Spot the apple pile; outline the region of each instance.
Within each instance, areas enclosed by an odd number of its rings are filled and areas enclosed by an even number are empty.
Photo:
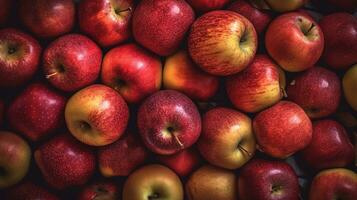
[[[65,199],[94,200],[259,200],[357,200],[357,0],[125,0],[0,0],[0,200],[54,200]]]

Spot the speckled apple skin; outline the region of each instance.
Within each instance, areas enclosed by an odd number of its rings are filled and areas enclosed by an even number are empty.
[[[322,171],[318,174],[313,179],[310,187],[309,200],[317,200],[336,199],[351,200],[355,200],[357,195],[357,174],[350,170],[342,168],[336,168],[334,169],[330,169]]]
[[[90,185],[85,187],[80,193],[78,197],[78,200],[115,200],[119,199],[120,195],[118,187],[117,187],[116,183],[107,181],[105,182],[96,182]]]
[[[287,91],[288,99],[294,102],[303,108],[309,117],[314,119],[328,116],[334,113],[337,109],[340,103],[341,93],[341,82],[338,76],[333,72],[324,68],[320,67],[313,67],[295,77],[290,83],[287,87]]]
[[[285,101],[280,101],[280,102],[256,115],[253,121],[253,127],[259,150],[273,157],[283,159],[306,147],[310,142],[312,138],[312,124],[309,118],[303,110],[303,109],[293,102]]]
[[[29,0],[21,0],[19,3],[19,11],[18,11],[21,22],[32,32],[36,35],[40,37],[53,37],[61,35],[70,31],[74,25],[75,19],[75,2],[71,0],[37,0],[33,1]]]
[[[54,200],[60,200],[58,197],[48,191],[44,188],[31,182],[27,181],[24,182],[19,184],[12,188],[7,191],[6,192],[5,196],[5,200]]]
[[[35,159],[36,163],[40,170],[44,178],[49,185],[57,189],[62,189],[73,186],[85,184],[93,174],[95,169],[95,156],[93,152],[86,146],[78,141],[74,138],[68,133],[64,133],[64,134],[57,136],[38,148],[35,152]]]
[[[99,84],[94,84],[83,89],[74,94],[68,101],[65,110],[65,118],[67,126],[71,133],[79,140],[86,144],[96,146],[101,146],[111,144],[122,136],[127,126],[129,119],[129,109],[126,103],[119,93],[107,86]],[[91,128],[88,132],[83,131],[80,126],[80,122],[85,122],[89,124]]]
[[[256,159],[251,161],[244,166],[241,171],[238,179],[239,199],[244,200],[260,200],[264,199],[269,200],[300,200],[300,191],[299,187],[298,178],[292,167],[288,164],[284,162],[280,161],[270,161],[266,160]],[[272,186],[281,186],[281,193],[272,193]]]
[[[224,76],[231,75],[239,72],[246,68],[253,59],[256,53],[258,41],[256,32],[252,23],[243,16],[233,11],[217,10],[205,14],[198,18],[192,25],[188,39],[188,47],[189,53],[194,62],[205,71],[213,75]],[[240,42],[244,35],[245,40],[244,42]]]
[[[36,141],[40,140],[49,135],[53,133],[64,124],[64,112],[66,101],[66,97],[44,84],[40,83],[33,83],[27,87],[24,91],[17,96],[9,106],[7,111],[7,115],[8,121],[11,127],[32,141]]]
[[[302,159],[310,166],[315,169],[319,170],[328,168],[332,168],[343,167],[353,162],[354,156],[354,147],[351,142],[345,129],[342,125],[335,121],[331,120],[321,120],[313,122],[313,134],[312,139],[310,143],[306,148],[302,150]]]
[[[283,87],[280,83],[279,71],[278,67],[268,56],[262,55],[257,55],[249,66],[243,71],[226,79],[226,88],[229,99],[233,103],[236,108],[245,112],[257,112],[262,110],[273,105],[279,101],[283,96],[282,91]]]
[[[50,83],[57,88],[64,91],[71,92],[78,90],[93,83],[99,76],[102,59],[102,54],[101,50],[94,42],[84,35],[76,34],[68,34],[57,39],[50,44],[45,50],[43,56],[43,70],[45,75]],[[58,67],[63,67],[64,71],[58,71]],[[56,75],[50,75],[56,72],[58,72]]]
[[[127,133],[126,135],[115,142],[109,145],[103,147],[99,149],[98,153],[98,157],[99,167],[101,172],[103,176],[107,177],[116,176],[127,176],[134,170],[139,166],[144,163],[149,156],[149,152],[141,142],[140,138],[136,138],[132,133]]]
[[[122,42],[128,39],[131,35],[131,29],[130,25],[132,13],[134,9],[134,0],[82,0],[79,4],[78,15],[79,13],[79,25],[81,30],[86,33],[90,36],[102,46],[106,47],[114,45]],[[130,10],[120,13],[119,15],[115,13],[115,9],[121,10],[130,9]]]
[[[181,150],[189,147],[197,141],[201,131],[201,118],[196,106],[188,97],[181,93],[173,90],[162,90],[155,93],[146,99],[139,108],[137,122],[138,128],[145,145],[152,151],[158,154],[163,154],[167,155],[176,153]],[[175,140],[173,136],[169,137],[165,135],[161,132],[169,127],[174,127],[176,136],[182,144],[182,146]]]
[[[15,29],[10,28],[0,29],[0,87],[15,87],[23,84],[33,77],[32,76],[36,73],[40,61],[41,51],[41,46],[34,38],[27,34]],[[8,48],[7,50],[8,45],[14,45],[18,47],[18,51],[11,55],[7,55]]]
[[[102,82],[118,91],[128,103],[137,103],[139,102],[149,95],[159,90],[161,86],[162,74],[162,65],[159,57],[135,44],[127,44],[111,49],[104,57],[102,66],[101,75]],[[118,80],[124,81],[124,85],[118,85]]]
[[[217,10],[223,8],[226,4],[230,2],[230,0],[187,0],[187,1],[196,11],[203,12],[207,12],[211,10]]]
[[[183,0],[143,0],[138,5],[134,12],[132,26],[133,24],[133,33],[134,37],[137,42],[160,56],[166,56],[174,53],[182,42],[195,18],[194,12],[188,3]]]

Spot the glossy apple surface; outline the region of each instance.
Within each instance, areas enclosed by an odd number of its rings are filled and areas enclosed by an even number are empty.
[[[200,17],[193,23],[188,39],[188,47],[189,53],[195,63],[205,71],[211,74],[223,76],[235,74],[243,70],[254,58],[257,48],[257,35],[253,25],[250,21],[238,13],[231,11],[224,11],[213,11],[205,14]]]
[[[209,162],[214,165],[228,169],[237,169],[246,163],[254,154],[256,145],[254,135],[253,136],[252,124],[250,118],[244,114],[229,108],[218,107],[220,108],[215,108],[209,111],[203,116],[202,125],[202,132],[198,142],[198,148],[202,156]]]
[[[131,35],[131,30],[130,24],[132,15],[134,8],[134,0],[83,0],[79,2],[78,15],[80,30],[87,34],[102,46],[106,47],[114,45],[123,42],[128,39]]]
[[[41,51],[41,47],[39,43],[31,36],[16,29],[9,28],[5,28],[0,30],[0,88],[6,88],[19,86],[30,80],[37,70],[40,61]]]
[[[207,11],[222,9],[226,4],[230,2],[230,0],[187,0],[187,1],[196,11],[201,12],[209,12]]]
[[[47,85],[40,83],[33,83],[26,88],[12,101],[7,110],[7,117],[9,124],[12,128],[32,141],[38,141],[45,138],[59,129],[64,123],[64,118],[63,118],[65,106],[67,99],[60,93]]]
[[[357,111],[357,92],[356,94],[357,88],[357,65],[354,65],[346,72],[343,78],[342,84],[343,86],[344,95],[347,101],[352,108],[356,111]]]
[[[253,127],[259,150],[273,157],[283,159],[306,147],[310,142],[312,138],[312,125],[310,120],[302,108],[293,102],[285,101],[280,101],[280,102],[256,115],[253,121]]]
[[[28,181],[25,181],[13,187],[6,191],[5,198],[5,200],[60,200],[59,198],[44,188],[38,185]]]
[[[238,190],[237,192],[238,183],[237,178],[233,171],[228,170],[220,168],[210,165],[205,165],[200,168],[193,173],[190,177],[186,183],[185,188],[186,193],[188,197],[188,200],[216,200],[220,199],[229,200],[234,200],[238,199]]]
[[[42,145],[36,150],[34,155],[36,163],[40,170],[44,178],[49,185],[57,189],[62,189],[73,186],[82,185],[86,183],[95,171],[95,156],[91,149],[78,141],[74,138],[68,133],[64,133],[51,139],[51,140]]]
[[[133,15],[132,28],[134,37],[137,42],[148,49],[161,56],[165,56],[173,54],[178,48],[183,41],[186,35],[186,33],[189,29],[195,18],[194,12],[189,4],[184,0],[142,0],[137,6]]]
[[[244,70],[242,72],[235,75],[231,76],[226,79],[226,89],[228,96],[230,100],[236,108],[245,112],[257,112],[262,110],[273,105],[279,101],[283,96],[284,85],[285,77],[284,72],[280,72],[278,67],[268,56],[264,55],[257,55],[249,66]]]
[[[297,72],[305,70],[312,67],[319,59],[322,54],[324,47],[324,38],[323,33],[318,24],[310,17],[305,14],[298,12],[291,12],[279,16],[270,23],[265,36],[265,46],[270,56],[285,70],[291,72]]]
[[[102,82],[118,91],[128,103],[137,103],[149,95],[159,90],[161,86],[162,74],[162,65],[159,57],[135,44],[127,44],[112,49],[105,55],[102,66],[101,75]]]
[[[129,118],[129,109],[126,103],[119,93],[118,93],[112,88],[99,84],[94,84],[83,89],[74,94],[68,101],[65,110],[65,118],[67,127],[74,137],[86,144],[94,146],[101,146],[110,144],[119,139],[124,132],[127,126]]]
[[[339,77],[332,71],[326,69],[322,67],[313,67],[298,75],[288,84],[286,92],[287,92],[288,99],[296,103],[303,108],[306,113],[309,117],[313,119],[317,118],[326,117],[330,115],[336,111],[340,103],[341,93],[341,83]]]
[[[78,197],[78,200],[115,200],[120,199],[119,196],[120,198],[119,190],[117,186],[114,182],[110,182],[109,181],[105,182],[96,182],[89,185],[85,187],[84,188],[80,193]]]
[[[14,185],[23,179],[23,178],[28,172],[30,164],[31,156],[31,151],[30,147],[25,140],[15,134],[11,132],[0,131],[0,156],[1,154],[0,161],[0,189],[6,188]]]
[[[127,179],[124,185],[123,192],[123,200],[149,200],[153,199],[174,200],[183,200],[184,198],[183,186],[178,176],[172,171],[168,168],[161,165],[153,164],[155,165],[148,165],[141,168],[132,173]]]
[[[71,31],[75,21],[75,2],[71,0],[19,0],[19,7],[18,11],[21,22],[34,34],[39,37],[55,37]]]
[[[152,151],[158,154],[162,154],[167,155],[176,153],[194,144],[197,140],[201,131],[201,118],[196,106],[188,97],[183,94],[173,90],[162,90],[155,93],[145,100],[140,107],[137,116],[137,125],[142,138],[146,146]]]
[[[217,92],[219,84],[218,78],[203,71],[195,65],[189,56],[187,52],[182,50],[178,52],[171,56],[167,57],[165,62],[163,74],[163,83],[165,88],[174,90],[179,91],[185,94],[191,98],[202,101],[206,101],[213,96]]]

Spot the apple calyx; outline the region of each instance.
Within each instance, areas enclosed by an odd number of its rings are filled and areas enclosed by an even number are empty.
[[[271,188],[271,193],[277,195],[278,195],[282,192],[282,188],[284,188],[280,185],[273,185]]]
[[[14,46],[9,46],[8,48],[8,52],[6,52],[10,55],[14,54],[17,50],[18,49]]]
[[[160,198],[158,193],[154,193],[154,194],[148,196],[148,200],[152,200],[159,199]]]
[[[88,122],[84,121],[79,121],[78,125],[79,123],[79,128],[84,131],[86,131],[84,132],[88,131],[92,129],[90,124]]]

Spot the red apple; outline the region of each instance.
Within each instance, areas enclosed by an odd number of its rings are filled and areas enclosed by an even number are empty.
[[[95,168],[95,156],[91,150],[86,146],[76,140],[68,133],[64,133],[52,139],[41,146],[36,150],[34,155],[36,163],[40,170],[44,178],[49,185],[57,189],[62,189],[73,186],[82,185],[87,182],[94,172]]]
[[[127,126],[129,118],[129,109],[126,103],[119,93],[109,87],[99,84],[94,84],[83,89],[74,94],[68,101],[65,110],[65,119],[68,128],[74,137],[86,144],[96,146],[102,146],[110,144],[119,139],[124,132]]]
[[[232,0],[187,0],[187,1],[196,11],[201,12],[207,12],[213,10],[217,10],[223,8],[226,4],[230,2]]]
[[[156,56],[135,44],[126,44],[110,50],[104,57],[101,73],[102,82],[118,91],[128,103],[137,103],[149,95],[159,90],[161,86],[162,72],[162,65],[160,59]]]
[[[357,197],[357,174],[351,170],[340,168],[335,169],[330,169],[320,172],[313,180],[311,184],[309,196],[309,200],[330,200],[334,199],[353,200]]]
[[[134,0],[83,0],[79,4],[79,10],[78,8],[79,18],[79,24],[81,31],[87,34],[91,37],[102,46],[106,47],[114,45],[122,42],[128,39],[131,35],[130,26],[131,18],[134,7]]]
[[[0,161],[0,189],[6,188],[10,186],[14,185],[23,179],[23,178],[28,172],[30,164],[31,156],[31,151],[30,147],[25,140],[15,134],[10,132],[0,131],[0,156],[1,154]]]
[[[5,109],[5,105],[3,101],[3,100],[0,99],[0,128],[2,126],[4,118]]]
[[[0,87],[15,87],[23,84],[29,80],[34,75],[38,68],[39,63],[41,54],[41,47],[39,43],[32,37],[18,30],[10,28],[0,29]]]
[[[271,14],[266,11],[258,9],[246,0],[238,0],[234,2],[227,9],[238,13],[242,15],[252,22],[258,34],[262,34],[266,29],[272,18]]]
[[[166,56],[174,53],[183,41],[190,26],[193,22],[195,18],[195,15],[190,5],[183,0],[142,0],[138,5],[134,12],[132,24],[133,28],[133,34],[136,41],[140,44],[159,55]]]
[[[253,59],[256,53],[258,40],[254,27],[250,21],[238,13],[231,11],[224,11],[220,10],[207,13],[197,19],[192,26],[188,41],[188,48],[190,55],[195,63],[205,71],[214,75],[218,75],[222,76],[231,75],[239,72],[246,68]]]
[[[66,102],[66,97],[44,84],[34,83],[29,86],[15,98],[9,106],[7,113],[9,124],[12,128],[25,136],[32,141],[37,141],[42,139],[53,133],[63,125],[64,120],[63,116]]]
[[[4,24],[8,21],[10,13],[11,13],[11,11],[13,4],[13,0],[0,0],[0,6],[1,4],[0,11],[0,25]]]
[[[22,183],[21,183],[6,191],[5,200],[60,200],[58,197],[48,191],[44,188],[31,182],[27,181]]]
[[[102,57],[101,49],[91,40],[85,36],[77,34],[68,34],[57,39],[50,44],[44,52],[43,59],[43,71],[50,83],[55,86],[55,87],[64,91],[75,91],[93,83],[97,78],[100,72]]]
[[[238,181],[239,195],[239,200],[284,200],[282,199],[291,200],[300,200],[300,191],[299,187],[298,178],[292,167],[288,164],[284,162],[280,161],[272,161],[257,159],[255,159],[246,164],[240,172]]]
[[[85,187],[80,193],[78,199],[79,200],[115,200],[120,199],[119,190],[115,183],[114,182],[110,182],[106,181],[108,182],[97,182]]]
[[[344,127],[337,122],[332,120],[321,120],[313,122],[313,132],[312,139],[310,143],[302,152],[302,159],[311,167],[315,169],[319,170],[327,168],[332,168],[343,167],[353,162],[354,156],[354,148],[350,140]]]
[[[291,72],[296,72],[305,70],[313,66],[319,59],[322,54],[324,46],[324,36],[319,26],[312,18],[301,12],[293,12],[281,15],[274,19],[268,28],[265,37],[265,45],[268,52],[273,59],[285,70]]]
[[[309,0],[250,0],[251,3],[256,7],[260,9],[270,9],[279,12],[287,12],[296,10],[305,5],[308,1]]]
[[[259,150],[273,157],[284,159],[298,151],[304,149],[310,142],[312,138],[312,125],[310,120],[302,108],[293,102],[285,101],[280,101],[280,102],[256,115],[253,121],[253,127]]]
[[[21,21],[28,29],[36,35],[40,37],[55,37],[71,31],[75,21],[75,2],[72,0],[20,0],[18,13]]]
[[[236,108],[245,112],[257,112],[271,106],[279,101],[283,96],[284,85],[285,77],[284,72],[280,73],[279,68],[268,56],[262,55],[257,55],[254,59],[252,63],[242,72],[237,74],[230,77],[226,80],[226,87],[227,93],[229,98]]]
[[[187,176],[200,165],[201,161],[201,158],[198,151],[194,148],[190,147],[192,148],[185,149],[175,154],[171,155],[158,155],[157,157],[160,163],[164,164],[170,168],[180,176],[182,177],[186,177]]]
[[[129,133],[124,136],[115,142],[109,145],[103,147],[99,149],[98,153],[98,157],[99,167],[101,174],[106,177],[119,176],[127,176],[139,166],[142,165],[149,156],[149,153],[141,142],[139,138],[134,137],[133,133]]]
[[[345,13],[336,13],[324,16],[320,22],[321,28],[324,34],[325,40],[325,47],[324,51],[323,56],[324,61],[331,67],[335,69],[345,69],[357,63],[357,18],[351,14]]]
[[[218,78],[207,73],[203,71],[195,65],[189,56],[187,52],[182,50],[178,52],[173,55],[166,58],[163,74],[163,83],[165,88],[179,91],[185,94],[191,98],[201,101],[206,101],[213,96],[214,96],[218,89],[219,83]]]
[[[287,91],[288,99],[296,103],[303,108],[309,117],[314,119],[328,116],[336,111],[338,107],[340,102],[341,92],[341,83],[339,77],[333,72],[321,67],[313,67],[300,74],[293,79],[287,87]]]
[[[228,169],[236,169],[242,166],[253,157],[256,148],[256,144],[252,128],[252,124],[250,118],[244,114],[232,109],[220,107],[221,108],[215,108],[205,113],[202,122],[202,132],[198,142],[198,148],[201,154],[207,161],[216,166]]]
[[[173,90],[162,90],[155,93],[149,97],[143,102],[138,111],[137,120],[138,129],[145,144],[150,150],[158,154],[162,154],[167,155],[176,153],[194,144],[197,140],[201,131],[201,118],[196,106],[188,97],[183,94]]]

